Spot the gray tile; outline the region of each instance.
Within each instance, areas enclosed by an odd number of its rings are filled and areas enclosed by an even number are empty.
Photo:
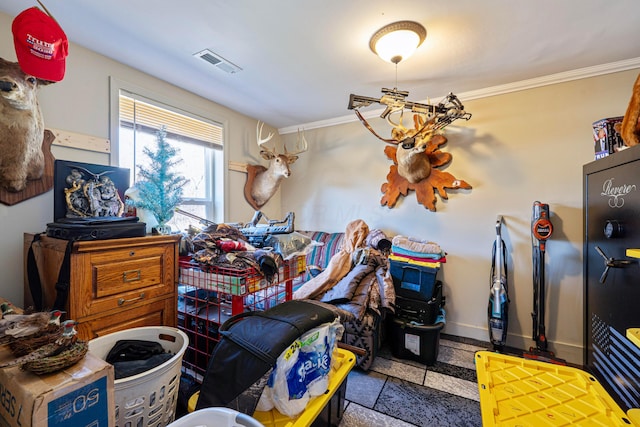
[[[435,372],[427,372],[427,374],[423,385],[429,387],[479,402],[479,392],[477,383],[442,374]]]
[[[372,410],[351,402],[347,406],[340,423],[338,427],[413,427],[417,425],[411,424]]]
[[[421,426],[482,426],[479,402],[427,387],[390,377],[385,384],[374,409],[387,415]]]
[[[390,376],[395,377],[418,384],[423,384],[426,369],[425,365],[420,365],[423,367],[414,366],[393,360],[377,357],[374,361],[371,367],[371,370]]]
[[[471,351],[463,350],[451,347],[445,346],[440,346],[437,360],[441,362],[469,369],[475,370],[475,360],[474,356],[475,352]]]
[[[394,357],[389,347],[387,346],[383,346],[378,353],[377,357],[381,357],[387,359],[393,360],[402,363],[412,366],[421,368],[425,366],[425,364],[420,362],[408,359],[405,359]]]
[[[440,339],[440,347],[448,347],[474,352],[484,350],[486,350],[490,347],[460,342],[444,339]]]
[[[427,367],[428,372],[436,372],[444,375],[448,375],[465,380],[473,382],[477,382],[477,374],[475,369],[471,369],[449,364],[441,362],[437,362],[433,365]]]
[[[458,343],[467,344],[478,347],[486,349],[492,348],[492,344],[488,341],[473,339],[474,338],[460,337],[443,333],[441,333],[440,337],[445,340]]]
[[[367,373],[360,370],[353,370],[348,374],[346,393],[346,399],[351,402],[355,402],[358,404],[368,408],[373,408],[380,392],[382,389],[387,378],[387,376],[376,372],[371,371]]]

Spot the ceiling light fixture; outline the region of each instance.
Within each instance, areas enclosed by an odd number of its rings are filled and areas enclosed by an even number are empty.
[[[426,29],[419,23],[412,21],[398,21],[385,26],[380,29],[371,37],[369,45],[372,51],[385,61],[397,64],[412,55],[425,39],[427,34]]]

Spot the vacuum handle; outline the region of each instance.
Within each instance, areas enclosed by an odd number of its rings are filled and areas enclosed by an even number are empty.
[[[533,236],[544,251],[544,242],[551,237],[553,230],[553,226],[549,218],[550,217],[549,210],[549,205],[538,201],[535,201],[533,209],[532,232]]]

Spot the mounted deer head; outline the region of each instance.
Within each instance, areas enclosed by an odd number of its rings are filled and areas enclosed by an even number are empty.
[[[12,62],[0,58],[0,153],[0,187],[11,192],[16,192],[24,190],[29,181],[37,180],[42,177],[45,165],[45,156],[42,150],[44,131],[44,122],[37,97],[38,87],[52,83],[39,79],[24,73],[17,62]]]
[[[392,137],[397,147],[396,156],[399,174],[412,184],[418,183],[429,176],[431,172],[431,165],[429,157],[425,153],[427,147],[434,133],[432,127],[428,126],[433,120],[426,122],[418,115],[414,115],[414,129],[408,129],[403,126],[401,120],[396,124],[388,120],[389,122],[395,126],[392,130]]]
[[[283,178],[288,178],[291,174],[290,165],[298,159],[298,155],[308,150],[308,145],[304,135],[298,132],[298,140],[296,146],[296,151],[289,153],[285,145],[283,154],[277,154],[275,150],[265,145],[273,138],[274,134],[270,133],[263,139],[262,134],[263,124],[259,120],[256,127],[257,139],[257,144],[261,149],[260,154],[264,159],[269,161],[268,169],[260,165],[247,165],[247,179],[244,190],[245,198],[254,209],[259,210],[275,193],[278,189]]]
[[[380,100],[355,95],[351,95],[349,108],[354,109],[357,116],[360,120],[371,133],[384,142],[397,146],[397,152],[394,156],[397,161],[399,175],[410,183],[415,184],[429,177],[432,167],[426,151],[432,138],[454,121],[461,118],[467,120],[472,116],[464,111],[464,107],[454,94],[450,93],[437,105],[422,104],[406,101],[407,92],[398,91],[395,87],[394,90],[382,89],[385,94]],[[392,126],[392,139],[387,139],[378,135],[367,121],[357,109],[361,106],[366,106],[374,102],[385,104],[386,108],[381,116]],[[402,123],[405,109],[415,112],[414,117],[414,129],[407,129]],[[392,120],[393,114],[399,114],[399,119],[397,123]]]
[[[435,212],[436,192],[443,199],[448,199],[447,189],[472,189],[471,185],[437,168],[447,165],[452,159],[451,154],[440,151],[440,147],[448,141],[442,133],[443,129],[457,119],[469,120],[472,115],[464,111],[464,107],[456,96],[450,92],[438,105],[425,104],[407,101],[408,92],[383,88],[384,95],[378,99],[351,94],[348,109],[354,109],[357,117],[372,134],[389,145],[385,147],[384,152],[394,163],[390,166],[385,183],[380,187],[383,194],[381,205],[386,205],[391,208],[395,206],[400,196],[406,196],[410,190],[415,191],[418,202],[430,210]],[[380,117],[385,118],[392,127],[391,138],[384,138],[377,134],[373,128],[357,109],[376,103],[387,106]],[[409,129],[402,124],[405,110],[413,112],[414,129]],[[396,124],[391,117],[395,115],[400,115]]]

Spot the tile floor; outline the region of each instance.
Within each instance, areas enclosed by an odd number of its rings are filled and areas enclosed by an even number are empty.
[[[421,363],[393,357],[388,346],[384,345],[369,371],[353,370],[348,377],[346,396],[347,404],[339,427],[380,427],[387,426],[400,427],[423,426],[481,426],[480,403],[473,356],[476,351],[491,348],[489,343],[449,336],[441,334],[437,362],[432,366],[427,366]]]

